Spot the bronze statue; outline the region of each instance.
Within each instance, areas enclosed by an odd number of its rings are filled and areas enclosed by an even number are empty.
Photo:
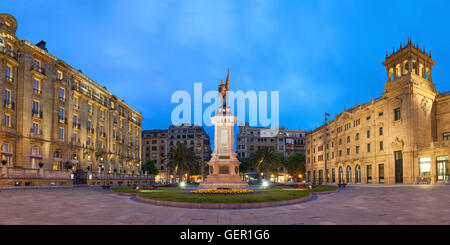
[[[219,86],[218,84],[218,89],[219,95],[221,99],[222,103],[222,106],[225,107],[227,106],[228,95],[229,87],[229,70],[228,68],[228,75],[227,73],[226,83],[224,84],[222,79]]]

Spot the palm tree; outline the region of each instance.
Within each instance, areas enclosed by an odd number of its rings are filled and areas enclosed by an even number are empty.
[[[255,168],[256,168],[259,173],[266,173],[270,171],[274,171],[281,166],[280,158],[278,154],[277,154],[271,149],[267,147],[263,147],[261,150],[257,150],[250,158],[251,165]]]
[[[189,148],[179,142],[177,142],[176,146],[170,150],[167,156],[168,161],[167,166],[168,169],[177,176],[181,176],[184,174],[194,173],[199,166],[199,161],[192,148]]]
[[[305,175],[305,155],[303,154],[294,153],[294,154],[289,155],[284,163],[284,167],[290,175],[291,175],[298,180],[298,175],[300,174]]]

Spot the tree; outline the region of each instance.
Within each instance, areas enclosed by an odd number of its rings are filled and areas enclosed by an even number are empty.
[[[199,161],[192,148],[189,148],[179,142],[178,141],[174,148],[171,148],[167,156],[168,161],[167,168],[178,177],[182,176],[184,174],[190,174],[198,172],[200,167]]]
[[[248,172],[251,169],[250,158],[240,157],[238,157],[238,160],[242,163],[239,166],[239,172],[242,173]]]
[[[305,176],[305,170],[306,172],[305,165],[305,155],[303,154],[294,153],[294,154],[289,155],[284,162],[284,167],[290,175],[298,179],[298,175],[303,174],[301,175]]]
[[[261,150],[257,150],[254,154],[251,155],[250,160],[252,167],[256,168],[259,173],[266,173],[272,171],[277,171],[278,168],[281,167],[281,164],[279,155],[269,148],[264,146]]]
[[[147,174],[156,175],[160,172],[159,171],[156,165],[155,166],[155,161],[151,159],[148,159],[142,166],[142,170],[147,172]]]

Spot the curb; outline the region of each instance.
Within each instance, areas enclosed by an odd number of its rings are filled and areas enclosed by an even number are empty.
[[[129,193],[125,193],[128,194],[136,195],[136,200],[157,205],[166,206],[186,208],[212,209],[237,209],[256,208],[260,208],[280,206],[294,204],[304,202],[312,199],[312,193],[305,197],[297,199],[281,201],[264,202],[256,203],[243,203],[235,204],[213,203],[197,203],[181,202],[161,201],[163,200],[148,199],[135,194]]]

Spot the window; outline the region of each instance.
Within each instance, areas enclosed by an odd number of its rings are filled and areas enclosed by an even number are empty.
[[[342,145],[342,139],[339,139],[339,145]]]
[[[359,133],[357,133],[355,137],[356,140],[359,140]]]
[[[8,143],[3,143],[1,147],[2,158],[7,161],[7,167],[12,167],[12,156],[11,145]]]
[[[380,149],[382,152],[383,148],[383,141],[380,141],[379,145],[380,143]]]
[[[33,122],[32,126],[32,130],[33,134],[38,134],[39,132],[39,124],[35,122]]]
[[[33,107],[32,111],[33,109],[33,114],[38,114],[39,112],[39,102],[37,101],[33,101]]]
[[[11,127],[10,120],[10,116],[7,114],[5,114],[4,117],[4,126],[9,127]]]
[[[369,115],[366,119],[366,120],[370,120],[371,118]]]
[[[419,176],[430,176],[431,170],[431,158],[429,157],[419,158]]]
[[[447,133],[443,133],[443,140],[450,140],[450,132],[445,132]]]
[[[367,183],[372,183],[372,167],[371,165],[367,165]]]
[[[75,142],[77,141],[77,133],[75,132],[74,131],[72,141]]]
[[[347,148],[347,155],[350,155],[350,148]]]
[[[350,143],[350,136],[347,136],[347,143]]]
[[[59,91],[59,96],[60,100],[65,100],[65,89],[64,88],[60,88]]]
[[[58,133],[58,138],[60,139],[64,139],[64,128],[59,128]]]
[[[90,131],[91,129],[91,121],[87,121],[87,130]]]
[[[78,105],[78,101],[79,103],[78,97],[74,97],[74,106],[78,108],[79,106]]]
[[[116,124],[117,124],[117,120],[116,115],[113,115],[113,123]]]
[[[88,104],[88,113],[91,114],[92,114],[92,105],[90,104]]]
[[[36,79],[34,79],[33,82],[33,90],[35,93],[39,93],[40,91],[40,81]]]
[[[11,70],[12,70],[10,66],[8,64],[6,67],[5,76],[7,80],[11,80],[12,76],[11,75]]]
[[[340,151],[337,153],[339,153],[339,157],[343,156],[342,155],[342,150],[338,150]]]
[[[9,90],[5,89],[4,98],[5,105],[10,105],[11,103],[11,92]]]
[[[367,143],[367,152],[370,152],[371,148],[370,142],[368,145]]]
[[[104,110],[100,109],[99,114],[100,119],[103,119],[103,111]]]
[[[73,115],[73,125],[76,126],[77,126],[78,122],[78,118],[77,115]]]
[[[384,183],[384,164],[379,164],[378,168],[379,167],[378,171],[379,169],[379,182],[380,184]]]
[[[382,136],[383,134],[383,127],[380,127],[379,130],[379,135]]]
[[[90,146],[91,144],[91,139],[90,135],[87,139],[87,145]]]
[[[370,130],[368,130],[367,133],[367,138],[370,138]]]
[[[383,112],[381,112],[380,111],[379,116],[383,116]]]
[[[35,60],[34,63],[34,67],[35,71],[41,72],[40,71],[40,62],[37,60]]]
[[[396,108],[394,111],[394,120],[396,121],[401,119],[401,117],[400,108]]]
[[[64,108],[60,108],[59,111],[59,120],[62,121],[64,120]]]
[[[359,154],[360,152],[360,146],[356,146],[356,150],[355,148],[356,152],[356,154]]]
[[[63,73],[61,71],[57,71],[57,78],[58,80],[62,80],[63,78]]]

